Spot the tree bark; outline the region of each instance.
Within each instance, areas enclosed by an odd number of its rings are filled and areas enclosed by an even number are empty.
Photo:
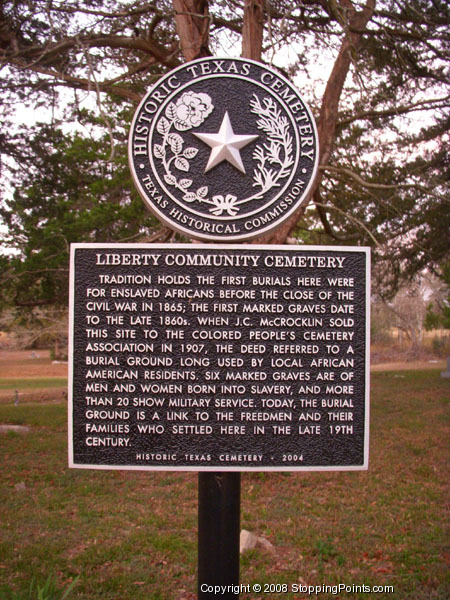
[[[244,9],[244,13],[242,33],[242,57],[258,61],[261,61],[264,23],[264,0],[245,0]]]
[[[209,40],[209,33],[210,21],[208,0],[173,0],[173,6],[175,13],[175,19],[177,31],[180,41],[180,46],[184,57],[186,61],[190,61],[199,58],[211,55],[208,44]]]
[[[328,81],[322,101],[318,123],[319,153],[319,165],[324,166],[329,163],[335,138],[339,103],[346,77],[349,71],[353,56],[359,49],[361,45],[363,34],[354,31],[363,31],[371,18],[375,8],[376,0],[367,0],[365,8],[361,11],[357,11],[350,0],[340,0],[337,9],[341,18],[346,14],[346,27],[347,31]],[[319,170],[315,181],[306,199],[300,208],[284,223],[274,232],[256,240],[255,243],[264,243],[283,244],[304,213],[307,206],[312,199],[321,181],[322,175]]]

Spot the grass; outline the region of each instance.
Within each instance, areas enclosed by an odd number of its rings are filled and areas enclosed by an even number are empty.
[[[0,404],[10,403],[17,398],[19,403],[27,403],[46,402],[60,400],[67,395],[67,378],[63,377],[29,377],[25,378],[0,378]]]
[[[25,594],[21,593],[16,593],[11,590],[4,592],[4,600],[66,600],[77,583],[77,578],[73,580],[65,590],[59,590],[56,585],[55,576],[51,573],[43,583],[41,584],[33,579],[28,590]]]
[[[33,377],[29,378],[0,378],[0,390],[31,390],[44,388],[61,387],[67,386],[67,378],[59,377],[48,377],[42,378]]]
[[[448,497],[448,428],[449,382],[439,377],[439,371],[381,372],[372,376],[371,445],[369,472],[242,474],[241,527],[269,539],[274,547],[272,552],[258,547],[241,557],[241,582],[247,584],[280,583],[318,585],[393,585],[395,594],[381,593],[375,597],[422,600],[446,600],[450,594],[448,575],[448,531],[445,508]],[[197,477],[195,473],[154,473],[71,470],[67,468],[66,407],[61,403],[54,404],[0,405],[0,423],[29,425],[29,434],[9,433],[0,436],[0,452],[3,467],[0,473],[0,600],[8,598],[7,591],[25,596],[32,580],[43,582],[53,572],[58,590],[65,590],[75,578],[79,578],[69,598],[75,600],[193,600],[196,596]],[[241,594],[241,600],[307,598],[298,592],[263,594]],[[354,599],[373,596],[358,592],[338,597]],[[319,598],[337,598],[325,592]]]

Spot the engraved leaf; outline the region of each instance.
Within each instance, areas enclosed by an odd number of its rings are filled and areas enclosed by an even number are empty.
[[[179,134],[173,133],[168,135],[168,141],[174,154],[178,154],[181,152],[183,144],[183,140],[181,136]]]
[[[203,198],[207,196],[208,192],[208,188],[207,186],[203,186],[197,190],[197,195],[201,198]]]
[[[185,157],[188,159],[192,159],[193,158],[197,155],[198,151],[199,150],[193,147],[189,147],[184,150],[183,155]]]
[[[165,113],[168,119],[172,120],[175,118],[177,109],[176,110],[176,105],[172,102],[170,102],[166,108]]]
[[[165,181],[170,185],[175,185],[177,180],[176,181],[176,177],[171,174],[165,174],[164,177]]]
[[[179,131],[186,131],[190,129],[191,129],[191,125],[184,121],[176,120],[174,123],[175,128]]]
[[[156,158],[163,158],[165,155],[165,150],[162,145],[156,144],[155,144],[153,148],[153,152]]]
[[[186,189],[188,188],[192,185],[193,181],[189,179],[181,179],[179,182],[180,187],[184,188],[182,189]]]
[[[186,171],[185,172],[189,171],[189,164],[187,160],[185,158],[181,157],[177,157],[175,160],[175,167],[182,171]]]
[[[196,194],[192,192],[188,192],[183,196],[183,200],[184,200],[187,202],[193,202],[196,198]]]
[[[269,149],[269,162],[273,163],[274,162],[279,162],[280,160],[280,152],[281,148],[280,144],[273,141],[271,141]]]
[[[255,169],[254,172],[254,176],[255,184],[254,182],[253,186],[259,186],[264,187],[264,182],[261,173]]]
[[[170,128],[170,124],[168,120],[164,117],[162,117],[159,121],[157,125],[157,130],[160,134],[164,135],[168,132]]]

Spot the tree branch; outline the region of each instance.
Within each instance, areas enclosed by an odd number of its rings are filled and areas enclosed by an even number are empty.
[[[162,16],[165,14],[156,8],[153,3],[147,3],[139,7],[128,10],[123,10],[114,12],[90,9],[78,6],[76,7],[66,5],[63,3],[59,5],[52,4],[52,10],[68,14],[75,14],[79,13],[88,15],[99,16],[112,19],[119,18],[143,15],[150,13],[154,13]]]
[[[68,37],[63,40],[56,42],[47,44],[47,46],[35,45],[11,50],[10,46],[2,49],[0,56],[4,61],[14,64],[23,68],[27,68],[34,65],[27,65],[25,61],[31,61],[36,60],[39,62],[44,62],[48,64],[51,59],[60,59],[62,55],[70,50],[78,48],[81,43],[84,47],[93,48],[101,48],[105,47],[109,48],[139,51],[153,56],[160,62],[171,68],[178,66],[179,62],[165,47],[153,40],[136,37],[131,37],[116,35],[91,34]]]
[[[34,72],[54,78],[56,80],[55,84],[78,89],[82,89],[88,91],[92,91],[92,85],[89,79],[76,77],[67,74],[53,69],[44,68],[37,65],[30,70]],[[108,80],[104,82],[98,82],[98,86],[101,92],[112,93],[122,98],[133,101],[139,101],[141,98],[141,94],[134,92],[127,88],[111,84]]]
[[[321,172],[326,171],[345,174],[355,180],[360,185],[369,189],[391,190],[406,189],[416,189],[420,191],[433,196],[442,201],[442,196],[433,192],[432,190],[418,184],[413,183],[409,184],[383,184],[365,181],[361,176],[347,168],[341,167],[336,167],[329,165],[320,167]]]
[[[450,99],[450,95],[439,98],[425,100],[403,106],[396,106],[390,109],[378,111],[366,111],[352,115],[352,116],[338,121],[337,126],[347,125],[358,120],[368,119],[372,120],[385,117],[396,116],[416,111],[435,109],[437,104],[448,102]]]
[[[380,244],[373,234],[361,220],[357,218],[345,211],[333,205],[319,203],[315,203],[317,207],[321,207],[327,210],[333,210],[339,213],[344,216],[348,219],[354,222],[365,231],[372,240],[376,246],[380,246]]]
[[[329,206],[321,202],[321,197],[320,190],[317,188],[314,195],[314,203],[325,231],[328,235],[337,241],[343,242],[352,241],[358,238],[357,233],[349,236],[342,236],[335,232],[328,220],[325,209]]]

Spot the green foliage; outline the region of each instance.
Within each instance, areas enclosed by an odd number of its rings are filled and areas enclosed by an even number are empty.
[[[10,590],[0,591],[0,600],[66,600],[75,586],[79,578],[78,577],[71,582],[65,590],[60,590],[56,584],[56,577],[52,574],[50,574],[41,586],[34,577],[32,580],[29,588],[26,593],[22,593],[14,592]]]
[[[439,273],[441,279],[444,284],[446,290],[446,294],[443,298],[438,300],[436,303],[430,302],[427,307],[424,326],[428,330],[441,328],[446,329],[450,329],[450,261],[443,264],[440,274]]]
[[[433,311],[433,303],[428,303],[427,308],[424,325],[426,330],[428,331],[439,328],[441,324],[441,315]]]
[[[450,356],[450,336],[439,338],[434,338],[432,341],[432,350],[435,355],[440,356],[444,358]]]
[[[108,242],[134,239],[145,232],[153,222],[133,188],[127,166],[126,149],[122,134],[118,132],[113,160],[108,162],[109,140],[105,134],[96,139],[83,137],[80,133],[64,133],[62,126],[56,127],[46,124],[38,124],[28,132],[30,149],[34,152],[34,159],[27,167],[26,177],[22,167],[16,167],[15,174],[22,185],[17,185],[13,197],[0,208],[0,215],[8,228],[5,242],[19,252],[15,256],[2,258],[4,285],[1,293],[3,302],[25,309],[31,306],[66,305],[68,289],[68,261],[70,244],[74,242]]]

